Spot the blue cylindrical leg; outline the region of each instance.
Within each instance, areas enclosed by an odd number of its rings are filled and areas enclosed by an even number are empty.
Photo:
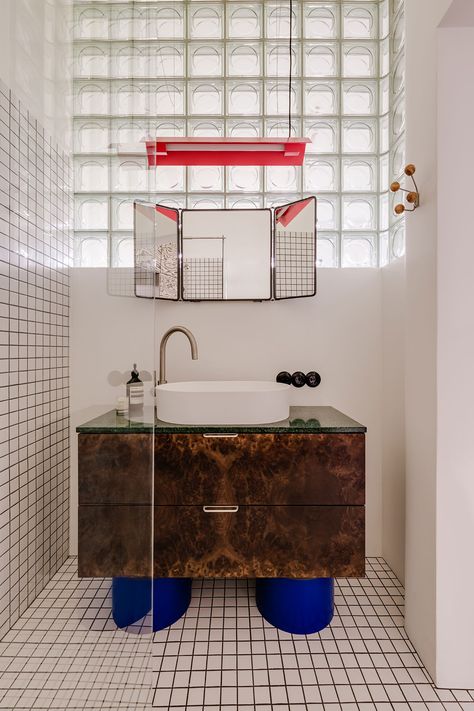
[[[152,596],[151,579],[145,578],[115,577],[112,581],[112,612],[113,618],[118,627],[125,627],[132,624],[142,618],[151,610],[152,600]]]
[[[295,634],[310,634],[321,630],[330,623],[334,612],[334,580],[330,578],[302,579],[278,578],[258,578],[256,582],[256,603],[261,614],[272,625],[284,631]]]
[[[161,578],[153,580],[153,630],[157,631],[169,626],[178,620],[186,611],[189,605],[191,598],[192,579],[188,578]]]

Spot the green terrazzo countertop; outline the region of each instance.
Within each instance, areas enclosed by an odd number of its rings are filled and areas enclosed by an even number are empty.
[[[290,410],[290,415],[288,419],[278,422],[266,424],[252,425],[180,425],[167,423],[156,419],[153,426],[153,408],[145,408],[143,415],[130,419],[126,416],[117,415],[114,409],[75,428],[78,433],[99,434],[133,432],[139,433],[154,432],[158,434],[241,432],[252,433],[362,433],[366,432],[366,427],[340,412],[332,407],[326,406],[292,406]]]

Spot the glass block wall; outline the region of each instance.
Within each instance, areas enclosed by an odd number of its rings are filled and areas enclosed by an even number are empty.
[[[312,138],[304,167],[170,167],[148,170],[142,157],[117,155],[116,145],[136,143],[147,136],[288,136],[289,2],[251,2],[152,1],[118,2],[74,0],[75,107],[75,263],[79,266],[131,266],[132,257],[132,201],[137,197],[179,207],[267,207],[310,194],[318,195],[318,264],[323,267],[366,267],[383,265],[402,251],[402,221],[392,222],[388,186],[403,161],[403,39],[402,0],[298,1],[293,2],[293,43],[292,134]]]

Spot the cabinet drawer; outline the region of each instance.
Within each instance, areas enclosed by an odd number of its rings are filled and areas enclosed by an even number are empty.
[[[223,504],[360,505],[364,505],[365,434],[243,434],[232,437],[195,434],[155,435],[155,505]]]
[[[152,461],[153,434],[128,433],[126,434],[80,434],[78,438],[79,460],[79,504],[151,504],[152,478],[153,474]]]
[[[365,569],[365,507],[349,506],[239,506],[237,511],[222,513],[206,513],[201,506],[155,506],[154,511],[154,576],[159,577],[323,577],[331,576],[363,577]]]
[[[147,577],[151,576],[152,564],[152,507],[146,506],[105,505],[107,506],[79,506],[78,515],[78,577],[109,577],[116,576]]]

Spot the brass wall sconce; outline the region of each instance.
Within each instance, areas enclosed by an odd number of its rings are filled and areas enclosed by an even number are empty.
[[[401,203],[397,204],[394,209],[395,214],[400,215],[407,211],[414,211],[420,204],[420,198],[418,188],[414,176],[416,169],[415,165],[410,164],[405,167],[404,171],[405,175],[411,178],[413,182],[415,190],[408,190],[402,187],[398,181],[395,181],[390,185],[390,189],[394,194],[400,190],[406,193],[406,202],[413,206],[411,208],[407,208],[405,204]]]

